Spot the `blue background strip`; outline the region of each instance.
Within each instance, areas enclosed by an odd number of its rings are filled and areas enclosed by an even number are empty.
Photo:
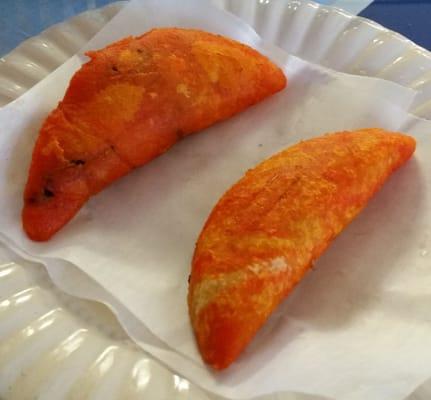
[[[390,29],[398,32],[425,48],[431,51],[431,0],[376,0],[362,11],[359,15],[373,20]]]
[[[98,8],[113,2],[115,0],[0,0],[0,56],[6,54],[27,38],[37,35],[42,31],[52,25],[68,19],[75,15],[90,9]]]
[[[110,3],[115,0],[0,0],[0,55],[4,55],[24,40],[37,34],[51,25],[58,23],[86,10],[98,8]],[[431,0],[376,0],[359,14],[372,19],[393,30],[397,31],[431,51]],[[320,0],[321,3],[330,4],[334,2],[333,0]]]

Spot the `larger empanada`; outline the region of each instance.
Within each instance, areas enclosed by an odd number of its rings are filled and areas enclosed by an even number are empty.
[[[196,30],[171,28],[153,30],[139,37],[131,37],[115,43],[101,50],[88,53],[90,60],[73,77],[64,98],[43,124],[34,149],[29,175],[24,195],[23,227],[32,240],[47,240],[67,223],[90,197],[133,169],[146,163],[164,152],[181,138],[231,116],[285,87],[286,79],[281,70],[265,57],[249,47],[220,36]]]

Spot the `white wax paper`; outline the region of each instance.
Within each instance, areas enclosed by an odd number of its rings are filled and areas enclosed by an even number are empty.
[[[207,390],[229,397],[244,398],[281,391],[309,393],[342,400],[370,399],[395,400],[403,398],[431,375],[431,310],[429,306],[431,277],[429,248],[431,212],[427,204],[431,189],[431,122],[414,119],[405,112],[415,93],[388,82],[336,73],[302,61],[262,42],[251,29],[234,17],[213,8],[204,1],[143,0],[130,2],[86,47],[97,48],[127,35],[142,33],[155,26],[179,26],[200,28],[223,34],[251,45],[269,56],[283,68],[290,81],[287,89],[239,115],[182,141],[162,156],[117,182],[90,201],[72,221],[48,243],[34,243],[27,239],[21,228],[22,195],[33,145],[41,123],[62,96],[72,74],[79,66],[83,57],[74,57],[17,101],[0,110],[1,135],[0,142],[0,234],[3,241],[28,258],[43,262],[57,285],[72,294],[99,300],[109,304],[133,339],[145,349],[173,369]],[[195,241],[209,212],[222,194],[253,165],[297,141],[332,131],[373,126],[405,131],[417,137],[418,148],[413,160],[395,174],[362,214],[341,235],[263,329],[253,343],[234,365],[223,373],[214,373],[204,366],[196,349],[188,318],[186,300],[187,282]]]

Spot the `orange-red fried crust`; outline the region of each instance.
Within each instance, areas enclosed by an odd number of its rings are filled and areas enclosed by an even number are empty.
[[[221,198],[209,217],[198,240],[193,260],[188,299],[190,316],[199,348],[204,360],[216,369],[226,368],[235,360],[278,305],[284,299],[335,237],[363,208],[392,172],[408,160],[415,150],[415,139],[402,134],[388,132],[378,129],[366,129],[361,131],[334,133],[299,143],[272,157],[251,170]]]
[[[131,37],[115,43],[99,51],[88,52],[90,59],[73,77],[64,98],[43,124],[34,149],[29,175],[24,195],[23,227],[32,240],[47,240],[67,223],[90,197],[134,168],[142,165],[164,152],[181,138],[235,114],[285,87],[286,79],[281,70],[258,52],[246,46],[223,37],[196,30],[167,28],[153,30],[139,37]]]

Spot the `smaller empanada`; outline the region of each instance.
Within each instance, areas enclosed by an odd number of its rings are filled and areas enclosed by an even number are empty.
[[[291,291],[331,242],[365,206],[374,193],[380,188],[391,173],[407,161],[415,150],[414,138],[398,133],[386,132],[380,129],[365,129],[360,131],[336,133],[301,142],[270,158],[251,170],[221,198],[209,217],[198,240],[193,260],[188,299],[190,316],[199,348],[204,360],[215,369],[225,369],[237,358],[278,305]]]

